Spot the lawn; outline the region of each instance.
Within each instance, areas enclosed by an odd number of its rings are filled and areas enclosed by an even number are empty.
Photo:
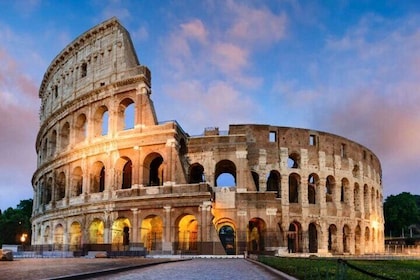
[[[347,259],[343,261],[331,258],[290,258],[282,257],[260,256],[258,260],[263,263],[282,271],[299,279],[353,279],[357,280],[376,279],[391,279],[416,280],[420,279],[420,260],[357,260]]]

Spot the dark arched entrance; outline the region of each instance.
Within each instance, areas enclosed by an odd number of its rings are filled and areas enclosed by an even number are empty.
[[[317,233],[316,225],[314,223],[310,223],[309,226],[308,232],[309,234],[309,253],[317,253],[318,251]]]
[[[236,254],[235,237],[235,233],[234,229],[230,226],[228,225],[224,225],[219,231],[219,237],[227,255],[234,255]]]

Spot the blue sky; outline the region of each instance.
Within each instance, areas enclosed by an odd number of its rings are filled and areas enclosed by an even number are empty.
[[[84,32],[112,16],[116,16],[130,33],[141,64],[147,65],[152,71],[152,95],[159,121],[177,120],[190,135],[200,135],[206,127],[216,126],[226,131],[229,124],[246,123],[257,123],[308,128],[335,133],[360,143],[371,149],[382,161],[384,197],[405,191],[420,194],[420,48],[420,5],[418,1],[234,1],[181,1],[108,1],[100,0],[84,1],[0,0],[0,148],[0,210],[16,206],[20,200],[32,197],[31,177],[36,168],[35,139],[39,124],[38,116],[39,108],[38,90],[43,74],[56,55],[69,43]]]

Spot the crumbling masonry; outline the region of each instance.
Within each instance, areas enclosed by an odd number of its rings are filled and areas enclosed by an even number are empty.
[[[37,168],[33,176],[34,199],[32,244],[50,250],[62,250],[83,252],[99,250],[114,251],[133,251],[145,249],[149,254],[169,253],[212,254],[242,254],[246,252],[273,252],[277,254],[309,253],[322,255],[335,254],[362,254],[381,253],[384,249],[381,168],[379,160],[368,148],[340,136],[313,130],[265,125],[230,125],[227,134],[219,132],[217,128],[206,128],[203,135],[191,137],[174,121],[159,123],[151,99],[151,71],[139,62],[129,35],[117,19],[112,18],[87,31],[68,45],[52,62],[45,74],[38,94],[42,102],[40,113],[41,126],[36,140]]]

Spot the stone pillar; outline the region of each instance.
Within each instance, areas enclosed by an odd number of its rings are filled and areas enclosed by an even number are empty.
[[[131,209],[132,213],[132,231],[130,237],[131,241],[130,243],[138,244],[140,242],[139,239],[139,232],[138,232],[140,225],[139,227],[138,220],[138,215],[139,211],[138,208],[133,208]]]
[[[172,243],[173,244],[171,237],[172,230],[171,211],[172,210],[171,206],[164,206],[165,219],[164,220],[164,233],[162,243],[162,251],[164,252],[168,252],[173,253]]]

